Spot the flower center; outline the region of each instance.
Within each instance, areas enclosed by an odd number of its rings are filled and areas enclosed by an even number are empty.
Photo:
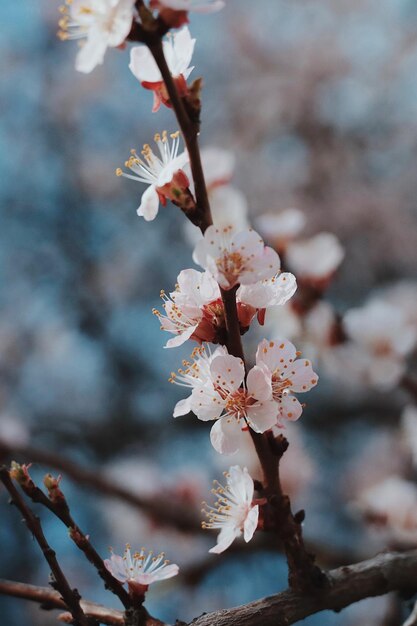
[[[272,381],[271,379],[272,387],[272,391],[274,400],[281,399],[284,394],[285,394],[286,390],[290,388],[292,384],[291,380],[287,378],[283,379],[279,373],[275,371],[272,376]]]
[[[238,252],[234,252],[224,251],[223,256],[217,259],[216,264],[219,271],[224,274],[229,283],[235,283],[237,279],[242,272],[245,266],[245,258]]]

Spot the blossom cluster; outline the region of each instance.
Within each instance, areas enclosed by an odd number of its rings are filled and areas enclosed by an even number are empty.
[[[239,448],[239,434],[243,431],[260,435],[284,427],[285,421],[297,421],[304,410],[296,395],[309,391],[319,381],[309,359],[304,359],[291,342],[281,337],[259,341],[253,367],[247,368],[242,358],[228,352],[230,302],[236,316],[238,333],[243,335],[256,319],[262,327],[268,310],[281,307],[293,297],[298,286],[293,273],[282,271],[279,251],[265,244],[261,236],[248,225],[245,204],[238,191],[229,185],[234,163],[230,155],[212,149],[203,153],[202,159],[209,197],[214,207],[212,224],[205,223],[200,236],[192,235],[194,242],[193,262],[202,270],[191,268],[180,271],[175,289],[168,294],[161,292],[163,311],[154,310],[163,331],[173,335],[167,342],[166,348],[177,347],[190,339],[198,345],[178,373],[172,373],[170,381],[187,388],[190,394],[175,405],[174,418],[193,412],[199,420],[213,422],[210,434],[211,444],[220,454],[235,454]],[[162,43],[162,55],[173,80],[170,86],[165,83],[163,67],[150,47],[143,45],[131,47],[129,68],[141,86],[153,93],[153,112],[157,112],[162,105],[170,108],[175,104],[172,89],[190,111],[195,104],[195,93],[187,81],[193,69],[192,60],[195,43],[187,26],[189,11],[208,13],[222,9],[223,0],[152,0],[143,4],[128,0],[67,0],[60,23],[62,39],[80,39],[82,44],[76,60],[76,68],[86,74],[102,62],[107,48],[122,47],[135,29],[146,29],[149,18],[176,30],[168,33]],[[163,131],[154,136],[155,149],[146,143],[140,152],[133,148],[123,168],[117,168],[116,175],[147,185],[136,213],[147,221],[156,219],[160,205],[166,206],[168,201],[180,208],[193,224],[202,224],[194,217],[199,210],[188,150],[182,149],[180,133]],[[220,530],[217,545],[210,552],[221,553],[240,535],[249,542],[258,526],[263,499],[254,499],[255,483],[246,469],[234,464],[226,474],[226,487],[217,483],[214,492],[218,499],[215,506],[204,505],[208,520],[203,527]],[[154,557],[143,550],[132,554],[128,545],[123,557],[113,554],[105,565],[117,580],[127,584],[132,594],[143,595],[150,583],[174,576],[178,566],[165,564],[163,554]],[[311,265],[303,256],[308,247],[304,243],[292,264],[302,274],[302,265]],[[317,244],[311,243],[312,255],[318,257],[315,265],[322,273],[329,270],[328,264],[323,264]]]

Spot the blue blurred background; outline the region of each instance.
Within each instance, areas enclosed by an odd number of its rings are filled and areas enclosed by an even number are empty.
[[[151,114],[151,93],[142,89],[128,70],[128,51],[109,50],[104,64],[87,77],[74,71],[75,45],[57,40],[58,2],[21,0],[0,4],[1,123],[0,128],[0,420],[5,438],[62,454],[145,493],[186,483],[195,499],[203,498],[211,480],[223,468],[211,450],[206,426],[190,418],[173,423],[172,406],[182,396],[166,380],[193,346],[164,352],[165,337],[151,311],[158,303],[160,289],[171,290],[180,269],[192,266],[190,246],[184,234],[182,214],[170,205],[148,224],[136,217],[142,186],[113,176],[128,154],[163,129],[177,130],[171,110]],[[417,195],[417,4],[412,0],[260,0],[228,0],[225,11],[208,17],[193,16],[190,28],[197,40],[193,76],[204,76],[202,144],[234,150],[237,159],[235,183],[247,196],[252,217],[294,206],[306,212],[310,235],[324,228],[338,235],[346,250],[346,259],[328,297],[342,310],[360,302],[373,288],[413,275],[417,257],[416,199]],[[306,462],[308,478],[294,496],[307,510],[306,535],[314,541],[356,555],[369,539],[363,528],[344,511],[345,495],[341,486],[352,460],[381,427],[393,430],[405,398],[400,392],[353,401],[336,394],[324,376],[303,417],[303,445],[310,457],[294,464],[295,475]],[[163,620],[190,619],[202,612],[242,603],[286,588],[286,568],[281,556],[265,549],[221,559],[219,566],[202,573],[199,584],[182,587],[174,581],[150,593],[148,608]],[[111,544],[120,552],[126,542],[165,550],[182,567],[203,561],[214,537],[195,538],[155,528],[143,515],[114,500],[94,496],[64,478],[63,486],[76,518],[105,557]],[[48,571],[28,533],[0,491],[0,577],[47,585]],[[86,598],[116,606],[56,521],[42,514],[46,533],[68,575]],[[391,598],[364,602],[338,615],[322,614],[307,624],[382,624],[392,609]],[[56,618],[27,603],[2,598],[3,623],[12,626],[53,624]],[[47,468],[35,465],[33,475],[39,478]]]

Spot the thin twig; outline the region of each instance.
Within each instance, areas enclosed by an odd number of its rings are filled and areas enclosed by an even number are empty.
[[[103,560],[92,545],[89,539],[76,523],[72,517],[68,504],[63,493],[58,487],[58,481],[50,477],[51,480],[56,482],[59,492],[59,497],[54,501],[46,496],[46,494],[30,480],[20,484],[23,491],[33,502],[38,503],[44,506],[63,522],[63,523],[69,530],[69,536],[84,554],[88,560],[96,569],[99,575],[105,583],[105,587],[117,596],[127,610],[133,605],[132,599],[121,583],[109,572],[105,565]]]
[[[37,542],[43,553],[45,558],[51,569],[54,580],[53,584],[61,595],[68,609],[71,613],[77,626],[89,626],[89,622],[80,605],[80,597],[78,591],[71,588],[57,560],[55,553],[49,545],[44,534],[39,520],[28,507],[12,482],[9,471],[6,467],[0,468],[0,478],[10,495],[12,503],[16,506],[22,515],[29,530]]]

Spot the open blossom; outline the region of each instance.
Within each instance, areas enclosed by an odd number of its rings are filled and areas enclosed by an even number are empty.
[[[149,145],[145,144],[141,153],[142,158],[132,149],[130,158],[124,163],[135,175],[129,174],[118,168],[115,174],[149,185],[148,189],[143,193],[140,206],[137,210],[138,216],[142,216],[145,220],[150,221],[156,217],[159,209],[159,201],[165,206],[168,199],[185,208],[194,202],[188,189],[189,183],[188,179],[182,168],[188,161],[188,155],[186,151],[179,154],[179,132],[171,134],[172,144],[169,140],[167,132],[163,131],[161,135],[157,133],[154,138],[160,155],[154,153]]]
[[[172,371],[169,382],[191,389],[192,392],[196,389],[202,389],[206,384],[210,377],[210,366],[214,359],[221,355],[227,355],[227,349],[220,345],[213,353],[207,352],[204,347],[195,348],[191,354],[192,362],[187,361],[183,361],[183,365],[185,369],[179,369],[178,374]],[[192,409],[192,393],[186,398],[180,401],[175,405],[173,416],[178,417],[188,414]]]
[[[351,340],[358,353],[357,358],[363,380],[373,385],[383,388],[388,388],[396,384],[404,372],[405,368],[405,358],[416,345],[417,337],[416,329],[398,308],[391,304],[377,300],[372,300],[363,307],[350,310],[345,315],[343,319],[343,326],[346,333]]]
[[[174,564],[170,564],[165,558],[164,552],[154,556],[152,551],[146,553],[144,548],[132,555],[129,544],[127,544],[123,557],[112,553],[111,558],[104,561],[107,570],[118,580],[122,583],[127,583],[130,590],[143,594],[149,585],[155,582],[170,578],[178,574],[179,570],[178,566]]]
[[[210,506],[204,503],[205,507],[204,511],[209,521],[201,523],[204,529],[220,529],[216,544],[209,552],[218,554],[226,550],[235,539],[243,535],[246,542],[251,540],[257,527],[259,514],[259,505],[253,505],[254,483],[246,467],[242,469],[237,465],[231,467],[225,474],[227,482],[226,487],[216,482],[213,491],[217,497],[216,506]]]
[[[294,294],[297,288],[296,280],[294,275],[290,273],[283,273],[275,275],[271,278],[260,281],[252,285],[244,285],[240,286],[237,292],[237,299],[244,303],[254,307],[258,310],[258,318],[260,323],[263,324],[265,315],[265,310],[270,307],[281,306],[285,304]]]
[[[185,96],[187,92],[187,85],[186,81],[193,69],[190,65],[193,53],[195,43],[195,39],[192,39],[188,28],[185,27],[172,35],[170,33],[163,42],[163,49],[166,61],[177,87],[180,96]],[[131,49],[129,69],[140,82],[143,87],[154,92],[154,102],[152,111],[155,112],[159,110],[161,103],[171,107],[168,93],[167,91],[159,69],[152,55],[147,46],[136,46]]]
[[[272,248],[265,246],[263,241],[255,231],[249,229],[235,233],[231,227],[220,229],[215,226],[210,226],[205,232],[204,237],[196,245],[193,256],[195,262],[212,273],[214,277],[223,289],[228,290],[239,284],[250,285],[262,280],[269,279],[276,275],[280,268],[280,258]]]
[[[198,342],[224,343],[226,330],[224,308],[218,284],[209,272],[203,273],[193,269],[187,269],[181,271],[177,279],[176,289],[167,296],[163,290],[160,295],[164,301],[163,307],[165,311],[165,315],[156,309],[152,311],[159,319],[162,329],[177,336],[167,341],[166,348],[176,347],[191,339]],[[238,316],[242,334],[247,329],[256,313],[256,308],[238,300],[237,305]]]
[[[331,233],[323,232],[307,240],[293,242],[289,244],[286,251],[288,264],[299,279],[311,280],[315,282],[320,281],[327,281],[337,269],[344,257],[344,251],[337,237]]]
[[[134,8],[135,0],[66,0],[67,5],[62,8],[63,16],[59,22],[60,30],[58,34],[61,39],[77,39],[81,41],[82,46],[76,57],[76,70],[85,73],[90,73],[97,65],[102,63],[107,47],[117,47],[124,42],[131,28],[134,14]]]
[[[256,365],[263,370],[269,378],[272,390],[272,397],[278,406],[279,412],[278,417],[294,421],[298,419],[302,412],[302,406],[293,393],[302,393],[308,391],[318,383],[318,375],[313,371],[310,361],[305,359],[297,359],[298,354],[295,347],[291,342],[282,340],[269,341],[265,339],[259,343],[256,355]]]

